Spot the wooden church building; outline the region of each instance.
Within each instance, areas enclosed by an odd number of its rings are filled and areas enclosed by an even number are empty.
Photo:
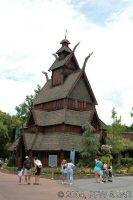
[[[59,166],[63,158],[68,159],[70,158],[70,151],[75,148],[76,156],[76,162],[78,162],[80,149],[81,149],[82,137],[83,131],[82,126],[87,122],[91,123],[95,130],[95,134],[97,134],[102,145],[106,143],[106,127],[104,123],[99,119],[96,109],[97,101],[94,94],[85,72],[86,63],[91,54],[85,59],[82,69],[79,65],[75,56],[75,49],[77,48],[78,44],[71,50],[69,47],[70,42],[65,38],[65,39],[61,41],[61,48],[54,54],[55,60],[49,70],[52,74],[51,79],[48,79],[48,76],[46,72],[44,72],[46,76],[46,83],[41,90],[37,96],[33,103],[33,107],[29,115],[24,128],[21,131],[21,135],[9,149],[11,152],[16,146],[16,152],[18,163],[18,165],[23,163],[25,156],[28,155],[32,158],[36,155],[38,155],[42,162],[44,167],[49,165],[49,155],[57,155],[57,165]]]

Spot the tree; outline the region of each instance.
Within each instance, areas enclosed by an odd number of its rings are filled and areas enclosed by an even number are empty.
[[[132,142],[124,138],[124,137],[123,133],[127,130],[127,126],[122,124],[121,121],[121,117],[118,117],[117,115],[117,111],[116,113],[115,108],[113,108],[112,113],[112,117],[113,121],[112,125],[108,126],[108,141],[109,145],[113,146],[112,147],[111,151],[114,156],[117,155],[117,157],[116,162],[117,160],[119,164],[119,159],[121,155],[122,152],[127,151],[127,150],[132,148],[132,144],[133,144]]]
[[[9,139],[8,134],[8,130],[6,125],[4,125],[1,121],[0,124],[0,156],[3,156],[6,149],[6,145]]]
[[[115,108],[113,108],[112,113],[112,117],[113,121],[112,125],[108,126],[108,135],[109,143],[112,147],[112,152],[115,153],[121,153],[119,152],[124,151],[125,147],[125,143],[126,141],[123,136],[124,131],[126,130],[126,126],[124,125],[122,125],[121,120],[121,115],[119,118],[117,115],[117,111],[116,113]]]
[[[97,134],[94,133],[94,129],[91,125],[91,124],[87,122],[82,128],[84,129],[83,137],[82,141],[82,145],[81,149],[80,154],[82,158],[82,161],[85,165],[90,164],[88,165],[93,166],[95,158],[96,158],[98,152],[99,146],[100,145],[99,142],[99,137],[98,139]]]
[[[32,95],[27,95],[25,100],[26,101],[21,104],[18,104],[20,105],[15,107],[17,108],[15,108],[17,112],[16,116],[18,117],[24,122],[28,115],[31,109],[32,109],[33,101],[36,97],[38,93],[39,93],[41,89],[40,85],[37,85],[37,88],[33,91],[36,92]]]
[[[13,134],[13,130],[20,126],[22,122],[15,116],[11,116],[11,115],[4,112],[0,111],[0,152],[1,156],[4,156],[8,148],[8,147],[11,143],[12,138]]]

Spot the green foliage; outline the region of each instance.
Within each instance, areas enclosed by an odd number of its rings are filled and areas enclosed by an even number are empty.
[[[94,174],[95,173],[93,169],[89,168],[83,168],[81,169],[75,170],[75,174]]]
[[[13,156],[9,159],[7,166],[10,167],[15,167],[16,165],[16,159],[15,155],[11,155]]]
[[[116,113],[115,108],[113,108],[112,113],[113,122],[112,125],[108,126],[108,135],[109,145],[113,146],[112,147],[112,152],[113,154],[117,153],[121,153],[120,152],[125,150],[129,144],[131,142],[126,139],[124,139],[123,134],[125,132],[126,128],[126,126],[121,124],[121,117],[118,118],[117,115],[117,111]]]
[[[128,173],[129,173],[133,174],[133,167],[129,167],[128,169]]]
[[[15,107],[17,108],[15,108],[17,112],[17,115],[16,113],[17,117],[18,117],[24,122],[28,115],[30,110],[32,109],[33,101],[36,97],[38,93],[39,93],[41,89],[40,85],[37,85],[37,88],[33,91],[36,92],[32,95],[27,95],[25,101],[26,102],[24,102],[18,106]]]
[[[133,166],[133,158],[121,158],[120,161],[122,165],[127,166]]]
[[[52,174],[52,168],[42,168],[41,173],[44,174]],[[54,174],[62,174],[62,172],[60,168],[55,168],[54,170]]]
[[[102,164],[103,162],[110,163],[111,161],[111,160],[109,156],[102,156],[101,158]]]
[[[84,165],[88,165],[89,164],[93,166],[94,164],[94,159],[96,158],[98,151],[100,143],[99,145],[99,139],[95,133],[94,132],[94,128],[88,123],[86,123],[83,127],[84,130],[82,142],[82,145],[80,153],[82,159],[82,163],[83,161]]]
[[[0,121],[0,156],[4,153],[5,149],[5,147],[9,139],[7,126],[5,125]]]
[[[20,126],[22,122],[15,116],[12,116],[4,112],[0,111],[0,156],[4,156],[8,147],[11,142],[13,134],[13,131],[15,128]]]

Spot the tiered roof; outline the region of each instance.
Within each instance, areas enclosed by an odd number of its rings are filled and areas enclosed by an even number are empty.
[[[85,101],[94,105],[98,105],[92,89],[85,73],[83,69],[80,68],[74,54],[75,49],[78,44],[75,47],[73,51],[67,45],[71,43],[66,39],[61,41],[62,46],[56,53],[58,54],[55,61],[50,68],[49,71],[54,71],[54,70],[62,67],[66,67],[71,59],[74,59],[76,66],[73,72],[67,76],[62,84],[54,86],[52,84],[52,79],[48,80],[42,89],[37,96],[33,103],[33,110],[31,112],[27,121],[27,127],[31,116],[33,118],[35,126],[52,126],[62,124],[66,124],[76,126],[81,126],[88,122],[92,122],[94,115],[97,120],[99,125],[99,129],[105,129],[105,125],[99,118],[95,109],[87,111],[64,109],[47,111],[43,110],[38,110],[34,108],[34,106],[40,104],[50,102],[61,99],[69,98],[73,98],[73,99]],[[74,145],[75,150],[79,151],[81,146],[82,138],[82,134],[80,133],[65,132],[39,133],[28,133],[26,131],[20,139],[24,138],[25,149],[30,149],[34,151],[53,150],[63,150],[70,151]],[[65,52],[63,59],[59,59],[60,54]],[[10,150],[15,147],[13,145],[8,149]],[[15,144],[17,146],[18,139]]]

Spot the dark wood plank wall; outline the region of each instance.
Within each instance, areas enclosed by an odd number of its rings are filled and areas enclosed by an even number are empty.
[[[54,86],[62,84],[64,81],[63,68],[60,68],[56,70],[53,70],[52,75],[52,85]]]
[[[81,127],[77,126],[69,125],[65,124],[61,124],[62,125],[45,126],[47,127],[33,126],[28,128],[28,131],[32,133],[43,132],[43,133],[47,133],[50,132],[48,133],[57,132],[70,132],[77,133],[81,133],[82,131]]]
[[[60,99],[62,100],[58,100],[51,102],[39,104],[34,106],[35,109],[49,110],[53,110],[66,108],[69,109],[84,110],[88,111],[94,109],[95,107],[96,106],[92,104],[87,102],[77,100],[73,99]]]

